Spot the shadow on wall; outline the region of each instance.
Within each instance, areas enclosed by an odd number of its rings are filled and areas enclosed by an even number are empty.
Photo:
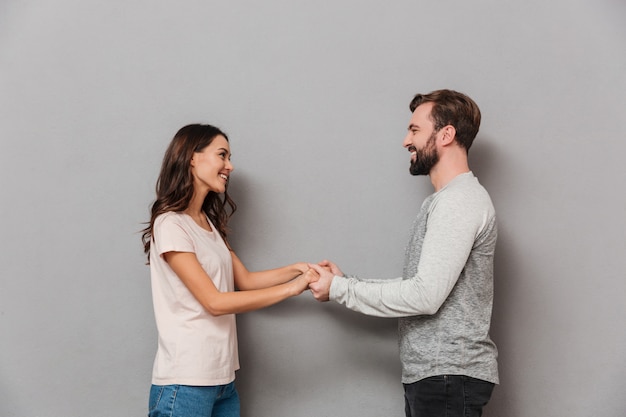
[[[298,415],[296,411],[289,408],[298,404],[298,409],[320,410],[321,405],[315,403],[315,398],[324,398],[339,407],[364,407],[370,401],[382,401],[375,396],[388,392],[397,394],[401,402],[402,392],[397,343],[397,320],[371,317],[354,312],[332,302],[321,304],[306,293],[298,297],[269,308],[238,316],[241,368],[237,376],[238,389],[241,394],[242,410],[255,410],[254,415]]]
[[[496,153],[494,143],[498,141],[490,137],[479,134],[472,145],[468,153],[468,159],[470,168],[491,194],[491,189],[487,186],[490,183],[502,173],[495,172],[494,168],[496,159]],[[491,197],[495,200],[493,194]],[[494,206],[496,203],[494,200]]]
[[[389,374],[396,380],[400,380],[397,340],[397,319],[390,319],[367,316],[347,309],[333,302],[317,303],[308,292],[298,297],[268,308],[238,316],[239,340],[245,342],[257,336],[274,345],[266,347],[275,351],[293,351],[298,346],[303,347],[300,353],[306,354],[308,363],[319,362],[322,367],[331,366],[338,361],[348,365],[353,361],[355,366],[362,366],[361,360],[367,358],[374,361],[368,365],[376,375]],[[254,341],[250,340],[250,344],[240,343],[241,351],[251,359],[259,353],[254,346]],[[319,352],[333,357],[316,357]],[[298,352],[294,352],[293,359],[298,360]],[[286,341],[286,346],[280,346],[280,340]],[[261,334],[269,329],[273,334]],[[393,363],[390,371],[388,363]],[[320,370],[317,366],[313,371]],[[262,326],[272,326],[266,329]]]
[[[485,410],[485,417],[503,415],[514,412],[514,397],[511,386],[507,383],[511,378],[508,371],[511,367],[512,358],[508,354],[514,328],[510,324],[515,322],[512,300],[519,294],[515,279],[519,275],[518,258],[514,244],[514,237],[510,235],[510,226],[512,219],[507,218],[507,211],[504,203],[511,200],[509,196],[503,194],[515,191],[507,187],[507,181],[505,177],[511,175],[508,171],[512,169],[513,164],[507,163],[505,155],[498,154],[496,148],[497,139],[479,135],[469,153],[470,167],[490,194],[498,216],[498,240],[496,250],[494,266],[494,306],[492,315],[491,336],[498,348],[499,354],[498,361],[499,365],[500,385],[496,386],[491,400]]]

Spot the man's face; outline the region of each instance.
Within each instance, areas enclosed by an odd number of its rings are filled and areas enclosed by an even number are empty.
[[[433,105],[432,103],[424,103],[417,107],[413,113],[408,127],[408,131],[403,143],[403,145],[411,154],[410,174],[415,175],[428,175],[439,160],[439,156],[436,146],[436,140],[438,131],[434,131],[434,125],[430,117],[430,113]]]

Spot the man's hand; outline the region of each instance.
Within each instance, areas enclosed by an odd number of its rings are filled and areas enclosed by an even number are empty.
[[[332,262],[328,260],[324,260],[322,261],[317,264],[331,271],[334,275],[342,277],[344,276],[344,273],[340,270],[338,266]]]
[[[335,274],[330,266],[327,267],[314,264],[309,264],[309,267],[314,270],[319,274],[319,278],[317,281],[309,283],[309,287],[315,299],[321,302],[324,302],[329,300],[330,287]],[[333,265],[336,270],[340,272],[338,268]]]

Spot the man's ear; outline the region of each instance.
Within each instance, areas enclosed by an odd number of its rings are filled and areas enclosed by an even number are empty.
[[[453,143],[456,136],[456,129],[451,125],[446,125],[440,130],[443,132],[442,139],[442,145],[447,146]]]

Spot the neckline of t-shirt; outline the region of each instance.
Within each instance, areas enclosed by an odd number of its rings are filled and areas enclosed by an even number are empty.
[[[476,178],[471,170],[466,172],[459,174],[449,181],[446,185],[436,192],[433,194],[438,194],[445,190],[450,186],[455,184],[458,182],[464,181],[465,179],[469,179]]]
[[[208,234],[209,235],[214,236],[215,227],[209,218],[205,213],[205,216],[212,230],[211,231],[207,230],[196,223],[194,219],[189,215],[188,214],[184,212],[180,214],[183,214],[193,226],[194,227]]]

